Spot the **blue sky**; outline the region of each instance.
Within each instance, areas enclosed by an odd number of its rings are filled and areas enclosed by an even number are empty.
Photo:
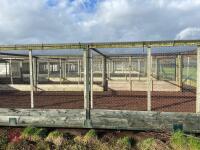
[[[122,0],[33,0],[0,0],[0,44],[21,43],[50,43],[73,42],[97,42],[120,41],[132,41],[155,40],[193,39],[200,39],[200,0]]]

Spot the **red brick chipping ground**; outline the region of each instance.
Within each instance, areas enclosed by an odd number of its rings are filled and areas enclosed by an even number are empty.
[[[94,108],[103,109],[129,110],[135,110],[139,111],[146,110],[147,97],[146,92],[140,92],[132,91],[134,92],[124,91],[110,91],[108,92],[102,92],[94,93]],[[152,111],[178,112],[195,112],[195,101],[196,97],[194,92],[190,92],[152,92]],[[83,108],[83,92],[36,92],[34,94],[35,104],[35,108],[67,109],[74,109]],[[8,91],[4,92],[0,91],[0,108],[30,108],[30,93],[28,92]]]

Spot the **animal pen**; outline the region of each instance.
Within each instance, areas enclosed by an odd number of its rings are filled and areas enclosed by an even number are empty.
[[[185,41],[156,41],[134,42],[91,43],[51,44],[2,45],[0,47],[0,126],[25,126],[29,125],[49,127],[90,128],[118,129],[135,130],[172,130],[176,128],[180,128],[189,132],[200,132],[200,126],[200,41],[198,40],[189,40]]]

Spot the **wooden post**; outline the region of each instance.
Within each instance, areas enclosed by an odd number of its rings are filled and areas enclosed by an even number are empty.
[[[90,80],[90,99],[91,105],[91,109],[93,109],[93,105],[94,107],[93,102],[93,55],[91,51],[90,58],[90,75],[91,73]]]
[[[89,59],[90,55],[90,51],[88,46],[87,48],[84,49],[83,52],[84,69],[84,108],[86,111],[86,115],[85,126],[88,127],[91,125],[90,122],[90,57]]]
[[[107,64],[106,66],[107,63],[106,58],[107,57],[103,56],[102,61],[102,83],[103,91],[107,91],[108,90],[108,86],[107,75],[107,71],[106,73],[107,69]]]
[[[151,70],[152,66],[151,57],[151,47],[148,47],[147,50],[147,110],[150,111],[151,111],[151,97],[152,83],[151,72],[152,68]]]
[[[197,51],[197,85],[196,88],[197,86],[196,91],[196,113],[200,113],[200,46],[198,46]]]
[[[12,65],[12,60],[10,59],[9,65],[10,77],[11,84],[13,84],[13,78]]]
[[[33,64],[32,55],[32,51],[33,50],[29,49],[29,68],[30,74],[29,72],[30,82],[30,87],[31,101],[31,108],[34,108],[34,99],[33,95],[34,97],[33,88]]]
[[[180,55],[178,55],[176,59],[176,82],[178,86],[180,89],[181,92],[182,90],[182,56]]]

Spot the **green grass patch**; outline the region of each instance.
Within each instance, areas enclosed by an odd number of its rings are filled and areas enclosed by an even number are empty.
[[[139,150],[154,150],[154,148],[156,144],[156,140],[153,138],[148,138],[138,143],[137,146]]]

